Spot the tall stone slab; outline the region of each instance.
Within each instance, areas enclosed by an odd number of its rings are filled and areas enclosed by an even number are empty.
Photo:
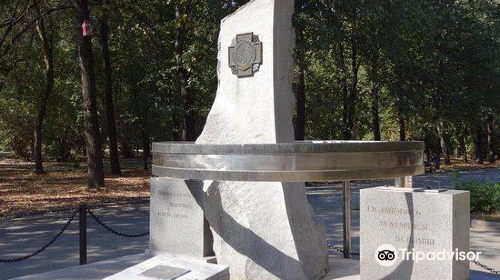
[[[216,98],[203,132],[196,143],[224,144],[279,143],[294,141],[292,118],[293,97],[292,86],[293,69],[292,50],[294,43],[294,33],[291,21],[294,9],[294,0],[253,0],[222,21],[219,40],[218,71],[219,84]],[[307,201],[304,184],[299,183],[235,182],[204,182],[205,212],[214,235],[213,247],[219,264],[229,265],[232,280],[254,279],[265,280],[277,279],[298,280],[321,278],[328,271],[326,236],[325,227],[314,224],[313,209]]]

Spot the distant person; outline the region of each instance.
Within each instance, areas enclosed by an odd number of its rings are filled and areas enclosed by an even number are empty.
[[[440,157],[438,156],[433,156],[431,159],[431,165],[430,172],[433,173],[437,171],[438,170],[440,170]]]

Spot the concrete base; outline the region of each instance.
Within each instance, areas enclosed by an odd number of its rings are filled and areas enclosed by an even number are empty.
[[[12,280],[102,280],[127,268],[138,264],[149,259],[144,254],[133,255],[81,266],[76,266],[54,271],[11,279]],[[342,259],[340,255],[330,256],[330,271],[323,280],[360,280],[360,265],[359,260]],[[498,276],[482,272],[471,270],[471,276],[470,280],[499,280]]]
[[[143,254],[137,254],[108,260],[81,266],[75,266],[53,271],[10,279],[13,280],[101,280],[130,267],[146,261],[149,258]]]
[[[202,259],[180,257],[173,255],[169,255],[163,254],[150,259],[127,269],[112,276],[106,278],[103,280],[148,280],[152,278],[170,280],[168,279],[189,280],[193,279],[202,280],[229,280],[229,268],[225,266],[208,263]]]
[[[360,261],[351,259],[344,259],[337,255],[335,256],[330,256],[330,267],[331,271],[327,274],[323,280],[360,280]],[[470,280],[497,280],[500,278],[496,275],[490,274],[483,272],[472,270],[470,272]],[[372,280],[377,280],[376,278]]]

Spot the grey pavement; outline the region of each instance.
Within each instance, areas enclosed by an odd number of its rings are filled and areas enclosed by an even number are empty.
[[[12,157],[13,155],[12,153],[8,152],[4,152],[0,151],[0,159]]]
[[[72,212],[68,212],[55,213],[37,217],[11,219],[0,222],[0,258],[13,258],[23,256],[35,251],[49,241],[65,223]],[[34,257],[19,263],[0,263],[0,279],[3,280],[25,275],[44,272],[72,266],[79,264],[79,246],[78,223],[77,218],[60,239],[45,251]],[[88,263],[134,254],[144,253],[148,245],[148,237],[134,238],[127,238],[113,235],[95,223],[89,216],[88,221]],[[109,206],[94,211],[104,222],[121,231],[133,234],[145,232],[149,229],[149,204]]]
[[[413,184],[415,188],[440,188],[449,189],[453,186],[455,174],[452,172],[438,172],[440,173],[426,174],[413,177]],[[487,168],[487,169],[464,171],[460,171],[458,174],[458,181],[461,182],[471,181],[484,182],[491,182],[500,183],[500,168]],[[356,191],[363,188],[375,187],[379,186],[394,185],[394,180],[374,180],[370,181],[363,181],[352,184],[352,190]],[[340,183],[335,185],[326,187],[317,186],[308,188],[308,192],[312,194],[324,195],[332,193],[340,193],[342,190]]]
[[[0,221],[0,258],[13,258],[28,254],[38,249],[53,237],[64,224],[71,213],[67,212],[51,213],[41,216],[12,219]],[[78,265],[78,223],[76,220],[55,244],[39,255],[23,262],[11,264],[0,264],[0,280],[8,279],[25,275],[45,272]],[[99,226],[89,216],[88,221],[88,259],[89,263],[130,255],[143,253],[148,247],[148,237],[134,238],[126,238],[114,235]],[[308,197],[315,210],[318,220],[324,222],[328,232],[329,243],[335,246],[342,246],[342,194],[340,185],[334,185],[329,187],[320,187],[308,188]],[[94,211],[106,223],[126,233],[141,233],[149,230],[149,203],[133,205],[108,205]],[[482,262],[500,270],[500,228],[495,226],[483,226],[471,230],[471,245],[473,250],[482,251]],[[352,221],[353,251],[359,251],[359,211],[359,188],[378,186],[390,183],[389,181],[368,182],[353,184],[352,193]],[[453,181],[453,173],[440,173],[415,177],[414,182],[416,186],[428,186],[432,183],[431,187],[450,188]],[[461,173],[460,179],[465,181],[470,180],[486,180],[500,183],[500,169],[488,169]],[[472,264],[471,269],[482,270]],[[338,254],[332,251],[332,255]]]
[[[101,280],[107,277],[115,274],[140,263],[148,259],[144,254],[136,254],[112,259],[90,264],[82,266],[75,266],[39,274],[24,276],[14,279],[16,280]],[[351,259],[345,259],[338,255],[332,255],[329,257],[330,271],[324,278],[324,280],[360,280],[360,271],[359,260]],[[498,276],[477,271],[471,271],[471,275],[470,280],[497,280]]]

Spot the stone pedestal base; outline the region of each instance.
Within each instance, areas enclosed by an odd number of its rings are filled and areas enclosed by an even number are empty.
[[[416,280],[429,279],[452,280],[464,280],[469,279],[469,262],[456,260],[402,260],[400,249],[411,251],[427,253],[434,252],[436,257],[438,252],[469,252],[470,201],[469,192],[451,190],[442,192],[411,191],[407,192],[381,188],[361,189],[360,213],[361,280]],[[388,249],[380,245],[390,245],[397,251],[395,261],[387,260],[393,256],[384,251],[381,256],[388,257],[377,260],[379,251]]]
[[[90,264],[70,267],[59,270],[16,278],[11,280],[101,280],[125,269],[143,262],[149,259],[143,255],[131,255],[123,257]],[[322,280],[360,280],[359,271],[359,260],[346,259],[342,259],[340,255],[330,256],[330,265],[331,271]],[[499,280],[496,275],[478,271],[471,271],[471,276],[470,280]]]
[[[209,264],[201,260],[186,258],[181,258],[171,255],[160,255],[129,268],[112,276],[106,278],[103,280],[148,280],[152,279],[165,280],[175,279],[182,280],[190,280],[194,279],[201,280],[229,280],[229,267],[220,265]]]

